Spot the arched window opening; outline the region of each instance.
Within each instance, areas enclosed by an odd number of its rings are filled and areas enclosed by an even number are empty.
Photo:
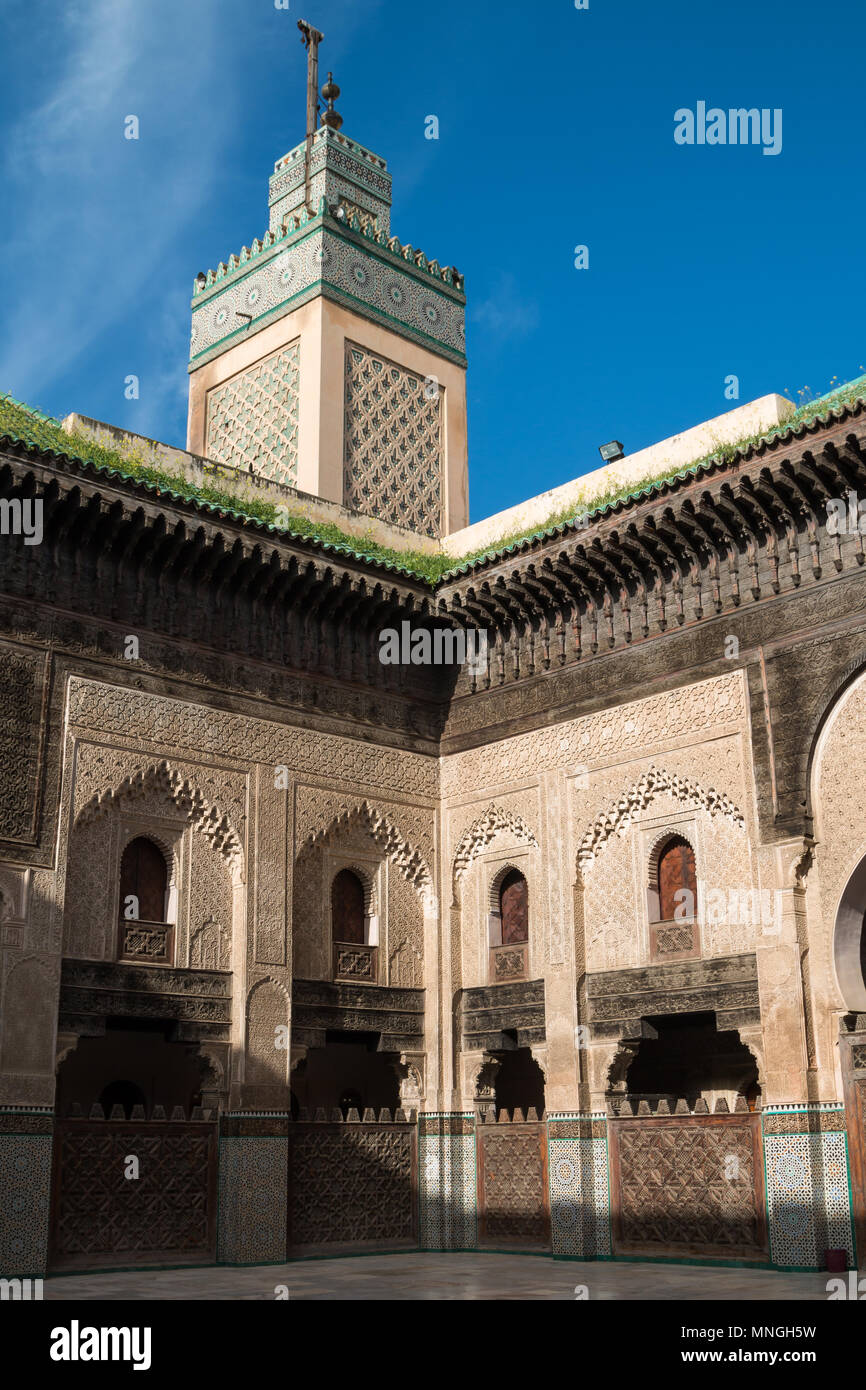
[[[683,836],[674,835],[665,841],[651,863],[649,893],[649,908],[651,928],[651,959],[673,961],[696,957],[700,948],[697,932],[697,875],[694,849]]]
[[[139,835],[125,846],[121,860],[119,905],[121,958],[147,964],[166,964],[171,962],[173,927],[166,921],[167,911],[168,867],[162,850],[150,839]]]
[[[365,904],[364,887],[357,875],[348,869],[343,869],[335,876],[332,886],[332,909],[333,937],[335,941],[354,944],[363,944],[365,940]]]
[[[334,877],[331,888],[332,939],[333,947],[334,979],[356,983],[377,983],[377,947],[370,939],[371,918],[368,914],[364,885],[358,875],[350,869],[342,869]]]
[[[681,837],[673,837],[663,848],[658,861],[658,886],[660,917],[661,921],[686,920],[695,916],[697,889],[694,851],[689,843]]]
[[[522,943],[528,941],[528,884],[522,873],[515,869],[508,872],[501,882],[499,893],[500,911],[502,922],[502,943],[506,945]]]
[[[524,875],[518,869],[508,869],[493,886],[494,907],[492,904],[488,921],[490,956],[489,975],[491,983],[514,982],[528,978],[529,958],[528,954],[529,922],[528,884]]]

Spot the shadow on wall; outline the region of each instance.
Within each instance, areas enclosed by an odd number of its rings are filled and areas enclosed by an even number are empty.
[[[368,1108],[378,1113],[384,1108],[394,1113],[400,1105],[398,1068],[400,1063],[399,1054],[376,1051],[380,1034],[334,1031],[327,1032],[325,1047],[310,1049],[307,1056],[292,1072],[292,1112],[294,1119],[303,1107],[312,1115],[321,1108],[329,1115],[338,1106],[344,1118],[353,1107],[361,1117]]]
[[[698,1098],[705,1098],[711,1109],[717,1097],[724,1097],[732,1110],[737,1096],[745,1096],[753,1109],[759,1093],[757,1062],[735,1029],[718,1032],[714,1013],[695,1013],[643,1019],[644,1026],[656,1036],[644,1036],[626,1074],[626,1095],[637,1098],[664,1097],[673,1101],[684,1098],[692,1110]]]
[[[101,1103],[107,1117],[113,1104],[121,1104],[128,1119],[134,1104],[144,1105],[148,1115],[155,1105],[162,1105],[168,1114],[178,1104],[189,1114],[193,1106],[201,1104],[202,1074],[198,1045],[165,1040],[165,1025],[137,1020],[108,1019],[104,1036],[81,1038],[75,1050],[66,1057],[58,1070],[57,1111],[63,1117],[73,1104],[81,1105],[85,1117],[94,1103]]]

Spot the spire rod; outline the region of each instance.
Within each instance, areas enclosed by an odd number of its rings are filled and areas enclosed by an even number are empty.
[[[310,212],[310,169],[312,140],[316,130],[318,121],[318,45],[324,39],[324,35],[304,20],[298,20],[298,27],[301,32],[301,40],[307,51],[306,135],[305,158],[305,205]]]

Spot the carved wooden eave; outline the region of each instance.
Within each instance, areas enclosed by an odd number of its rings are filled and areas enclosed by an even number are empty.
[[[10,607],[45,616],[42,626],[55,635],[62,614],[118,634],[147,632],[177,653],[153,668],[309,712],[314,719],[355,721],[441,753],[576,712],[619,702],[627,690],[668,687],[730,668],[724,636],[733,632],[753,654],[789,631],[794,642],[820,622],[852,623],[864,572],[863,537],[857,527],[833,535],[827,524],[827,500],[866,490],[866,403],[837,411],[606,507],[589,526],[563,525],[447,576],[435,587],[409,573],[323,543],[280,533],[266,525],[13,440],[0,445],[0,497],[42,497],[45,505],[45,544],[30,547],[13,537],[3,548],[2,587]],[[486,628],[491,639],[482,673],[444,667],[379,663],[380,631],[403,623]],[[111,659],[116,641],[103,643],[96,654]]]
[[[456,690],[457,699],[603,655],[863,568],[864,550],[860,531],[834,536],[827,526],[827,500],[846,500],[849,490],[866,495],[866,403],[859,403],[750,448],[730,462],[716,462],[610,506],[589,526],[564,525],[520,544],[503,555],[483,558],[458,576],[446,576],[437,591],[438,612],[468,627],[488,628],[491,652],[486,676],[462,674]]]
[[[0,497],[43,500],[43,543],[27,546],[19,536],[4,539],[0,587],[10,597],[83,617],[133,633],[158,633],[198,648],[208,648],[334,684],[347,695],[352,687],[407,704],[405,727],[434,738],[443,718],[438,712],[446,694],[424,669],[379,663],[379,632],[407,620],[415,625],[433,622],[435,601],[428,583],[375,560],[352,556],[324,543],[282,534],[269,526],[220,510],[25,444],[8,441],[0,449]],[[374,707],[384,718],[388,699]]]

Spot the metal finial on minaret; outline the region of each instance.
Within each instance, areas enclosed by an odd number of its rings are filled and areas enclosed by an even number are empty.
[[[327,103],[327,108],[321,118],[321,124],[338,131],[343,124],[343,117],[335,110],[334,101],[339,98],[341,89],[333,80],[333,74],[329,71],[327,82],[323,87],[321,94]]]
[[[310,163],[312,140],[317,127],[319,106],[318,101],[318,45],[324,39],[324,35],[304,20],[298,20],[298,27],[301,32],[302,42],[307,50],[306,144],[305,153],[305,206],[310,210],[309,203]]]

